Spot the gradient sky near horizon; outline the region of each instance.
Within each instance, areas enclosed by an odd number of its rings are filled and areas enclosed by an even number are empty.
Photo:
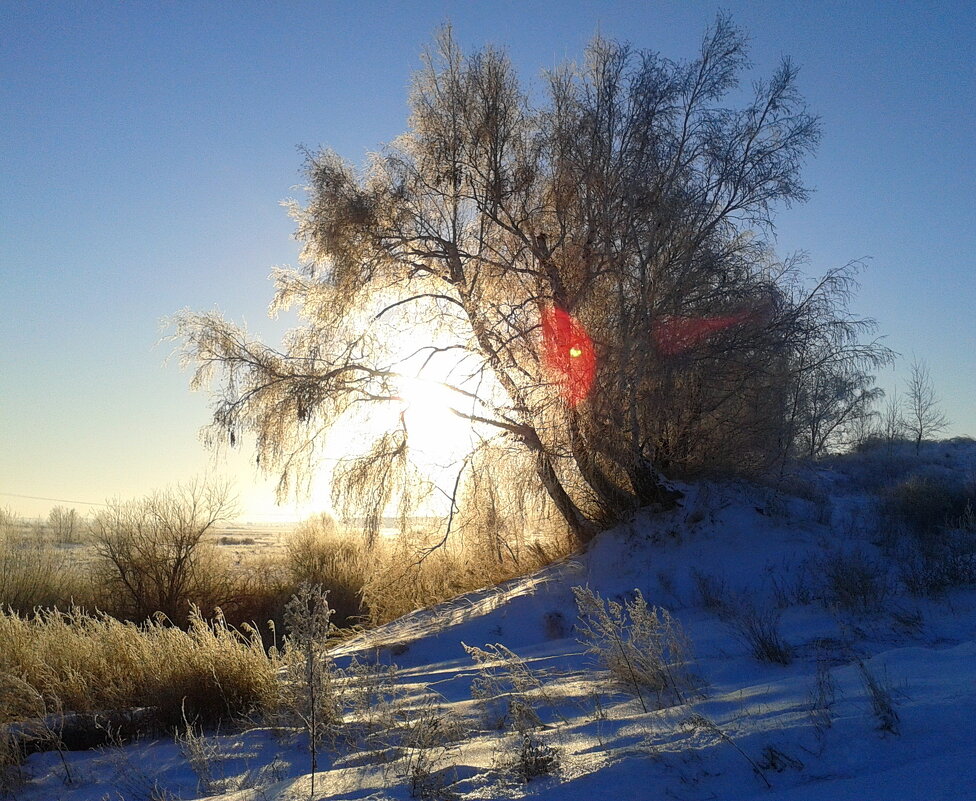
[[[902,384],[913,355],[926,360],[951,422],[950,436],[976,433],[976,3],[858,2],[453,2],[449,0],[297,2],[0,2],[0,504],[24,515],[44,515],[53,504],[89,511],[108,498],[131,498],[203,473],[234,476],[245,520],[286,519],[328,506],[327,496],[275,508],[271,482],[255,476],[248,451],[214,460],[197,437],[208,418],[208,398],[187,389],[188,378],[168,356],[172,345],[160,342],[160,319],[183,308],[218,309],[274,343],[286,324],[266,317],[271,266],[296,263],[299,248],[280,200],[300,196],[300,146],[329,145],[354,162],[405,130],[409,79],[436,27],[449,18],[465,50],[491,43],[505,47],[526,81],[580,53],[595,32],[679,59],[693,58],[705,28],[722,8],[751,36],[753,65],[745,80],[767,77],[784,54],[800,65],[799,87],[822,122],[824,137],[804,176],[816,192],[808,203],[781,212],[777,219],[777,251],[806,251],[811,274],[861,258],[870,259],[853,310],[876,319],[889,345],[903,357],[878,380],[887,389]]]

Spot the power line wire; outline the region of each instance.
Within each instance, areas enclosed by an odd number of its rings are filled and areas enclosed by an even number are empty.
[[[0,496],[37,500],[76,504],[95,506],[108,506],[104,503],[74,500],[27,495],[3,492],[0,492]]]

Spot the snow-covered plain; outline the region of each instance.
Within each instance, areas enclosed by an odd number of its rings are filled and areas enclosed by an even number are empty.
[[[976,799],[976,587],[959,587],[933,597],[913,597],[901,585],[871,489],[909,472],[974,480],[976,443],[953,442],[927,445],[919,459],[907,452],[846,457],[808,467],[785,484],[792,492],[738,482],[684,486],[683,507],[665,515],[643,515],[600,536],[585,553],[531,575],[421,611],[345,642],[332,653],[339,667],[352,660],[396,666],[394,695],[369,701],[349,717],[339,744],[321,757],[314,799],[464,798],[699,800],[968,801]],[[15,795],[21,801],[102,801],[215,797],[228,801],[309,799],[309,758],[303,741],[268,728],[209,735],[209,777],[194,771],[176,743],[166,740],[66,755],[71,782],[58,753],[34,754],[25,765],[29,780]],[[670,609],[692,643],[695,689],[679,699],[646,693],[649,711],[587,654],[578,639],[574,586],[587,586],[605,598],[627,601],[638,589],[649,603]],[[472,697],[472,682],[480,674],[462,644],[480,647],[499,642],[520,657],[535,689],[480,701]],[[522,741],[512,729],[508,702],[519,697],[531,703],[542,723],[531,732],[538,746],[559,762],[553,773],[522,782],[510,767]],[[759,661],[735,624],[749,607],[777,627],[793,658],[786,665]],[[858,604],[840,605],[828,579],[829,565],[866,564],[877,568]],[[423,719],[438,736],[413,746],[368,726],[368,718],[408,728]],[[891,699],[893,712],[873,707],[867,676]]]

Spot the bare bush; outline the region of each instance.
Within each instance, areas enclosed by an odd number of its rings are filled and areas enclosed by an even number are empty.
[[[887,571],[882,563],[868,555],[864,549],[856,548],[843,551],[839,550],[828,554],[822,559],[819,566],[825,581],[823,600],[827,606],[835,606],[848,611],[860,614],[870,614],[882,611],[892,595],[892,588]]]
[[[526,784],[536,778],[558,774],[561,761],[560,752],[557,747],[544,741],[536,734],[525,732],[518,737],[518,747],[516,751],[501,761],[501,767],[516,777],[521,783]]]
[[[94,516],[90,527],[99,563],[107,607],[121,616],[138,621],[147,619],[157,611],[177,623],[186,623],[190,606],[195,603],[206,611],[220,604],[228,593],[229,577],[224,567],[218,564],[213,546],[203,538],[217,523],[233,514],[234,505],[227,486],[195,482],[127,503],[115,502]]]

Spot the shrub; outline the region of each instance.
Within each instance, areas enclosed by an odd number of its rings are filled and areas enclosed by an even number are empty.
[[[521,783],[527,783],[538,777],[557,774],[560,766],[560,754],[557,748],[543,741],[536,735],[526,732],[519,737],[519,749],[511,758],[503,763],[503,767],[513,774]]]
[[[197,605],[208,614],[230,594],[230,577],[225,565],[217,557],[213,544],[202,538],[216,523],[233,513],[228,487],[195,482],[127,503],[115,502],[94,517],[90,528],[98,559],[98,569],[108,608],[121,617],[141,622],[159,611],[178,624],[186,623],[191,605]]]
[[[770,606],[760,606],[744,595],[739,596],[725,606],[720,612],[720,617],[739,637],[750,649],[754,657],[761,662],[789,665],[792,661],[792,649],[782,636],[779,629],[780,611]]]
[[[825,580],[823,601],[829,606],[837,606],[848,611],[860,614],[876,613],[882,610],[891,594],[891,586],[887,573],[881,564],[859,548],[847,551],[836,551],[827,555],[822,561],[820,566]]]
[[[949,524],[960,519],[966,514],[967,508],[976,506],[976,483],[961,484],[933,478],[916,476],[903,481],[881,494],[882,514],[891,522],[904,527],[924,547],[931,541],[938,540],[938,534]]]

